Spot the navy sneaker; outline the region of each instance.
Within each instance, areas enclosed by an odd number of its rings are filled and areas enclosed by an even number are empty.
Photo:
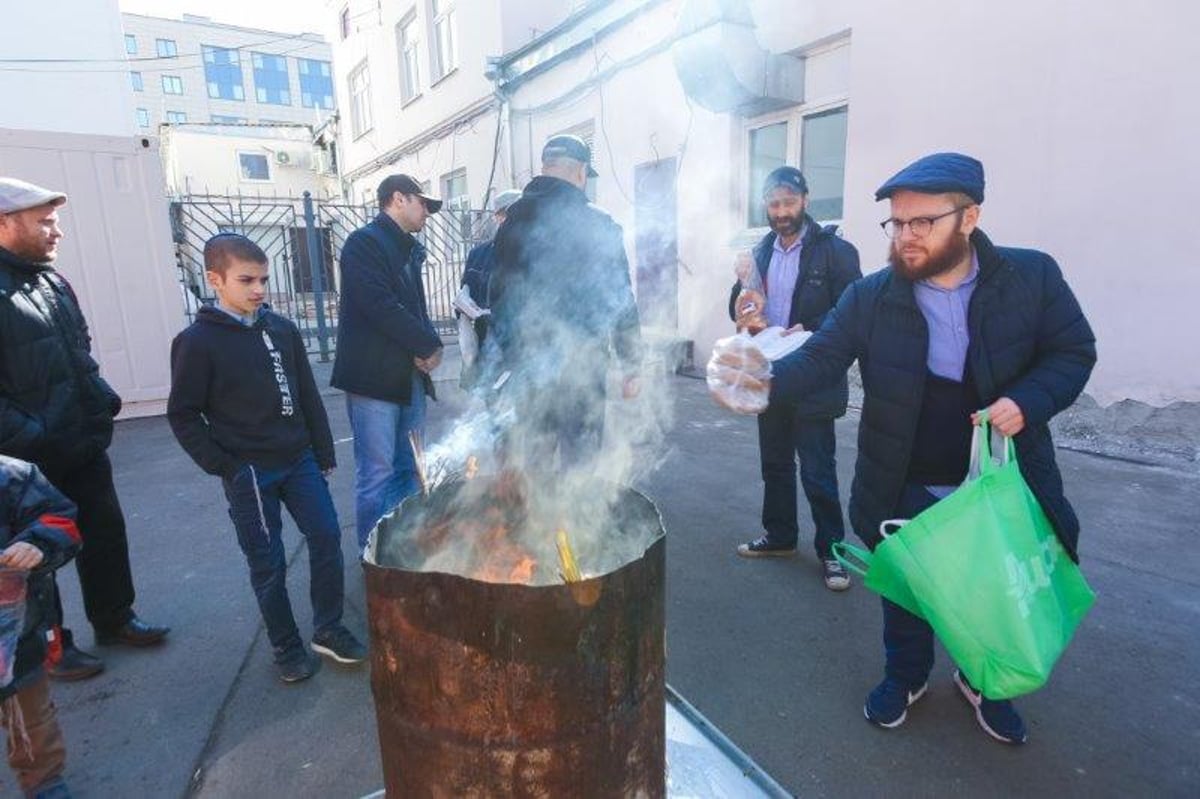
[[[280,680],[286,683],[297,683],[311,678],[320,668],[319,658],[301,649],[298,652],[276,663]]]
[[[907,709],[926,693],[927,682],[916,688],[912,688],[892,678],[886,678],[868,695],[864,708],[864,715],[867,720],[881,727],[889,729],[895,728],[903,724],[907,716]]]
[[[747,543],[739,545],[737,549],[738,555],[749,558],[767,558],[771,557],[782,558],[795,556],[797,550],[795,545],[783,545],[770,541],[766,535]]]
[[[960,670],[956,669],[953,676],[954,681],[963,696],[974,708],[977,721],[984,731],[997,740],[1007,744],[1018,745],[1024,744],[1027,739],[1026,727],[1010,700],[990,700],[983,697],[981,693],[975,690],[962,674]]]
[[[363,662],[367,655],[367,649],[345,626],[338,625],[329,629],[314,634],[311,644],[314,651],[342,664],[357,664]]]

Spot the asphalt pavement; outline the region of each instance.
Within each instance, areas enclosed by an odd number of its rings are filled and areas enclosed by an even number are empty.
[[[811,550],[790,561],[746,561],[735,556],[735,545],[757,535],[761,496],[755,424],[715,407],[699,380],[668,376],[675,414],[658,470],[641,487],[660,505],[668,532],[668,681],[786,788],[801,796],[1200,796],[1200,635],[1200,562],[1195,505],[1200,475],[1067,451],[1059,452],[1066,488],[1081,517],[1083,570],[1100,597],[1046,689],[1018,701],[1031,733],[1026,747],[1004,747],[985,736],[950,682],[951,666],[941,651],[928,694],[897,731],[877,730],[862,719],[862,700],[883,673],[879,598],[858,584],[842,595],[824,589]],[[63,570],[64,603],[80,644],[104,656],[109,669],[96,679],[53,687],[69,749],[67,779],[78,797],[361,797],[383,785],[367,668],[326,665],[314,679],[294,686],[278,682],[218,481],[201,473],[175,443],[164,418],[119,422],[111,454],[129,528],[139,614],[174,627],[167,644],[152,651],[92,646],[73,569]],[[342,396],[331,390],[326,396],[341,466],[330,483],[343,525],[347,586],[346,624],[365,638],[363,585],[354,547],[352,445]],[[309,633],[306,553],[290,519],[284,533],[293,561],[289,583],[302,632]],[[857,419],[854,411],[838,423],[838,456],[844,503],[853,461]],[[431,439],[451,427],[462,403],[450,380],[430,416]],[[802,502],[802,539],[811,540],[811,523]],[[327,385],[328,365],[317,364],[318,380]],[[0,790],[14,791],[10,775]]]

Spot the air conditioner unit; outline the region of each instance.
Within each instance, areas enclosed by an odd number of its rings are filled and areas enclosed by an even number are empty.
[[[281,166],[286,166],[290,164],[292,160],[291,155],[286,151],[276,151],[274,154],[275,163]]]

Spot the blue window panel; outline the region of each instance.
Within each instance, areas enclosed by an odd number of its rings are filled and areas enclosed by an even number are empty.
[[[247,124],[247,119],[243,117],[213,114],[210,118],[210,122],[217,124]]]
[[[186,112],[178,111],[167,111],[165,116],[167,123],[174,124],[182,124],[187,122],[187,116]]]
[[[157,56],[161,58],[172,58],[177,57],[177,46],[175,41],[171,39],[161,39],[156,39],[156,44]]]
[[[333,86],[329,62],[297,58],[302,106],[308,108],[316,107],[329,110],[334,108]]]
[[[132,87],[135,92],[140,92],[144,91],[143,77],[141,73],[133,70],[130,74],[131,76]]]
[[[236,50],[210,46],[202,46],[208,95],[212,99],[236,100],[244,100],[244,89],[239,55]]]
[[[181,95],[184,93],[182,80],[179,76],[167,75],[163,75],[161,78],[162,89],[164,94]]]
[[[292,105],[286,57],[276,55],[254,52],[252,58],[257,102],[265,104]]]
[[[150,125],[150,119],[148,110],[144,108],[136,108],[136,115],[138,126],[142,128],[148,128]]]
[[[124,36],[126,52],[131,55],[137,54],[138,50],[136,36],[131,34],[125,34]]]

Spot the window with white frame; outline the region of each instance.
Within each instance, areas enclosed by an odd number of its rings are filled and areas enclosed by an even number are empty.
[[[165,111],[165,119],[168,124],[182,124],[187,122],[187,116],[186,112],[180,111]]]
[[[460,168],[441,176],[441,197],[449,208],[466,208],[469,203],[467,180],[467,172],[465,168]]]
[[[839,220],[843,219],[843,202],[848,110],[848,105],[804,116],[802,124],[801,143],[801,171],[805,175],[809,190],[808,211],[818,221]]]
[[[163,75],[161,78],[162,89],[164,94],[175,95],[183,95],[183,85],[181,77],[173,75]]]
[[[430,0],[430,17],[432,21],[431,41],[432,45],[432,81],[438,81],[457,67],[457,48],[455,24],[455,10],[456,0]]]
[[[244,181],[253,181],[262,182],[270,180],[270,163],[266,154],[237,152],[240,178]]]
[[[420,95],[421,91],[419,60],[419,45],[420,41],[415,10],[408,13],[396,27],[397,45],[399,53],[401,93],[402,103],[408,103]]]
[[[144,91],[144,85],[142,73],[137,71],[130,71],[132,87],[135,92],[140,92]]]
[[[160,38],[156,40],[156,48],[157,56],[161,58],[172,58],[177,57],[177,46],[175,41],[171,39],[164,39]]]
[[[144,108],[136,108],[136,117],[138,126],[142,128],[150,128],[150,118],[148,109]]]
[[[358,138],[373,128],[370,92],[370,83],[369,64],[365,59],[349,73],[348,80],[352,137]]]
[[[129,34],[125,34],[124,36],[126,52],[131,55],[136,55],[138,51],[137,40],[135,35]]]
[[[762,187],[768,173],[779,166],[790,164],[798,166],[804,175],[809,189],[808,213],[818,222],[841,221],[843,212],[844,177],[848,107],[843,101],[814,108],[801,106],[790,110],[748,120],[745,125],[745,219],[749,227],[765,227],[769,223],[762,201]]]

